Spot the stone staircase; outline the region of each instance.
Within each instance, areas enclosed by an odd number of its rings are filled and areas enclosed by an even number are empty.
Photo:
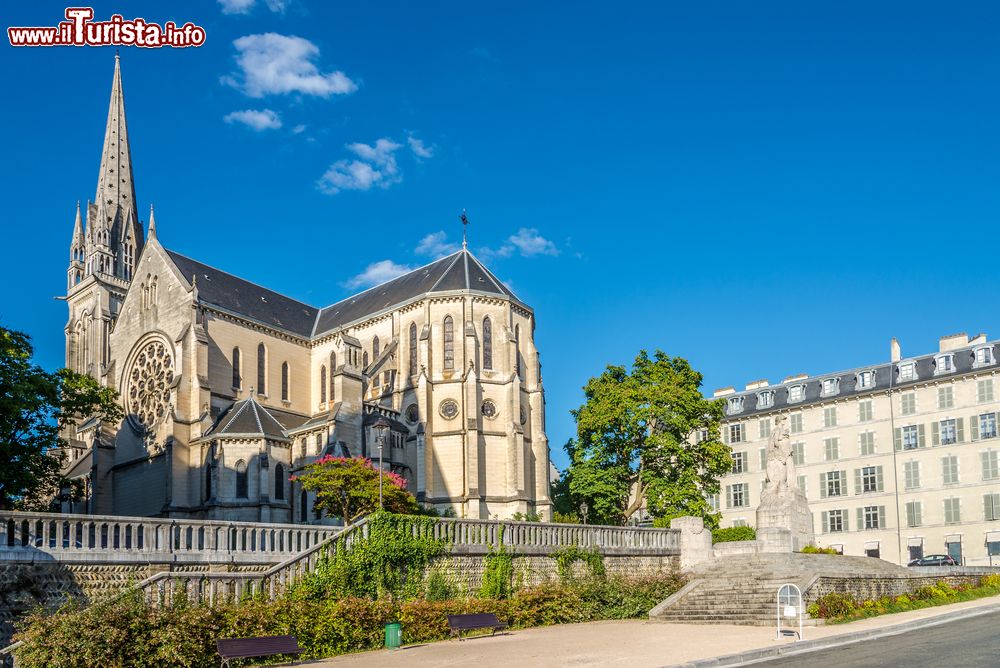
[[[776,612],[776,593],[782,584],[790,583],[799,586],[808,602],[808,589],[818,577],[857,577],[860,573],[889,576],[906,575],[906,569],[878,559],[837,555],[790,554],[758,554],[731,556],[715,559],[693,569],[689,584],[649,612],[651,621],[672,623],[755,625],[774,625]]]

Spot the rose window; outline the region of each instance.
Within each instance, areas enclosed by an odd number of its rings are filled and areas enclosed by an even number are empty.
[[[160,341],[153,341],[144,345],[132,361],[127,377],[128,388],[126,396],[129,418],[137,426],[152,432],[152,426],[165,420],[169,407],[169,389],[174,377],[172,356],[166,345]]]

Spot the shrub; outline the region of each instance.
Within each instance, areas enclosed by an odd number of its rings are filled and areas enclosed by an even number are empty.
[[[989,574],[981,577],[979,583],[980,587],[993,587],[1000,588],[1000,574]]]
[[[857,603],[852,595],[836,592],[832,592],[820,597],[816,602],[817,610],[817,616],[823,618],[844,617],[855,611],[857,607]]]
[[[813,544],[808,544],[801,549],[800,552],[806,554],[821,554],[840,555],[841,553],[832,548],[825,548],[819,547]]]
[[[556,549],[551,556],[557,563],[557,571],[561,580],[565,581],[572,577],[572,564],[578,561],[584,562],[589,567],[589,574],[593,577],[603,577],[606,573],[603,557],[596,548],[586,549],[573,545]]]
[[[754,528],[749,526],[735,526],[733,527],[716,529],[712,531],[713,543],[756,540],[756,533]]]
[[[436,568],[431,570],[427,577],[425,593],[425,597],[427,601],[441,601],[450,600],[456,597],[457,593],[457,588],[449,581],[444,573],[440,569]]]

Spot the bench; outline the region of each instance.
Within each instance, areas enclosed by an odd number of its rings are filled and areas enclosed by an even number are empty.
[[[282,654],[289,655],[297,655],[304,651],[298,644],[296,638],[290,635],[250,638],[240,638],[220,639],[216,641],[217,651],[221,658],[221,668],[227,668],[232,659],[265,657]]]
[[[448,624],[452,637],[458,637],[461,642],[462,638],[461,633],[463,631],[483,629],[492,629],[491,635],[495,634],[498,630],[507,630],[507,624],[500,622],[495,613],[476,613],[474,614],[466,614],[448,615]]]

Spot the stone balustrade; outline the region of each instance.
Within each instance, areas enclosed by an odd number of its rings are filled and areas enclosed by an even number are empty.
[[[310,549],[340,531],[340,527],[320,525],[303,525],[163,519],[136,517],[41,513],[7,511],[0,513],[0,561],[50,561],[94,563],[174,563],[211,564],[235,563],[252,564],[273,564]]]

